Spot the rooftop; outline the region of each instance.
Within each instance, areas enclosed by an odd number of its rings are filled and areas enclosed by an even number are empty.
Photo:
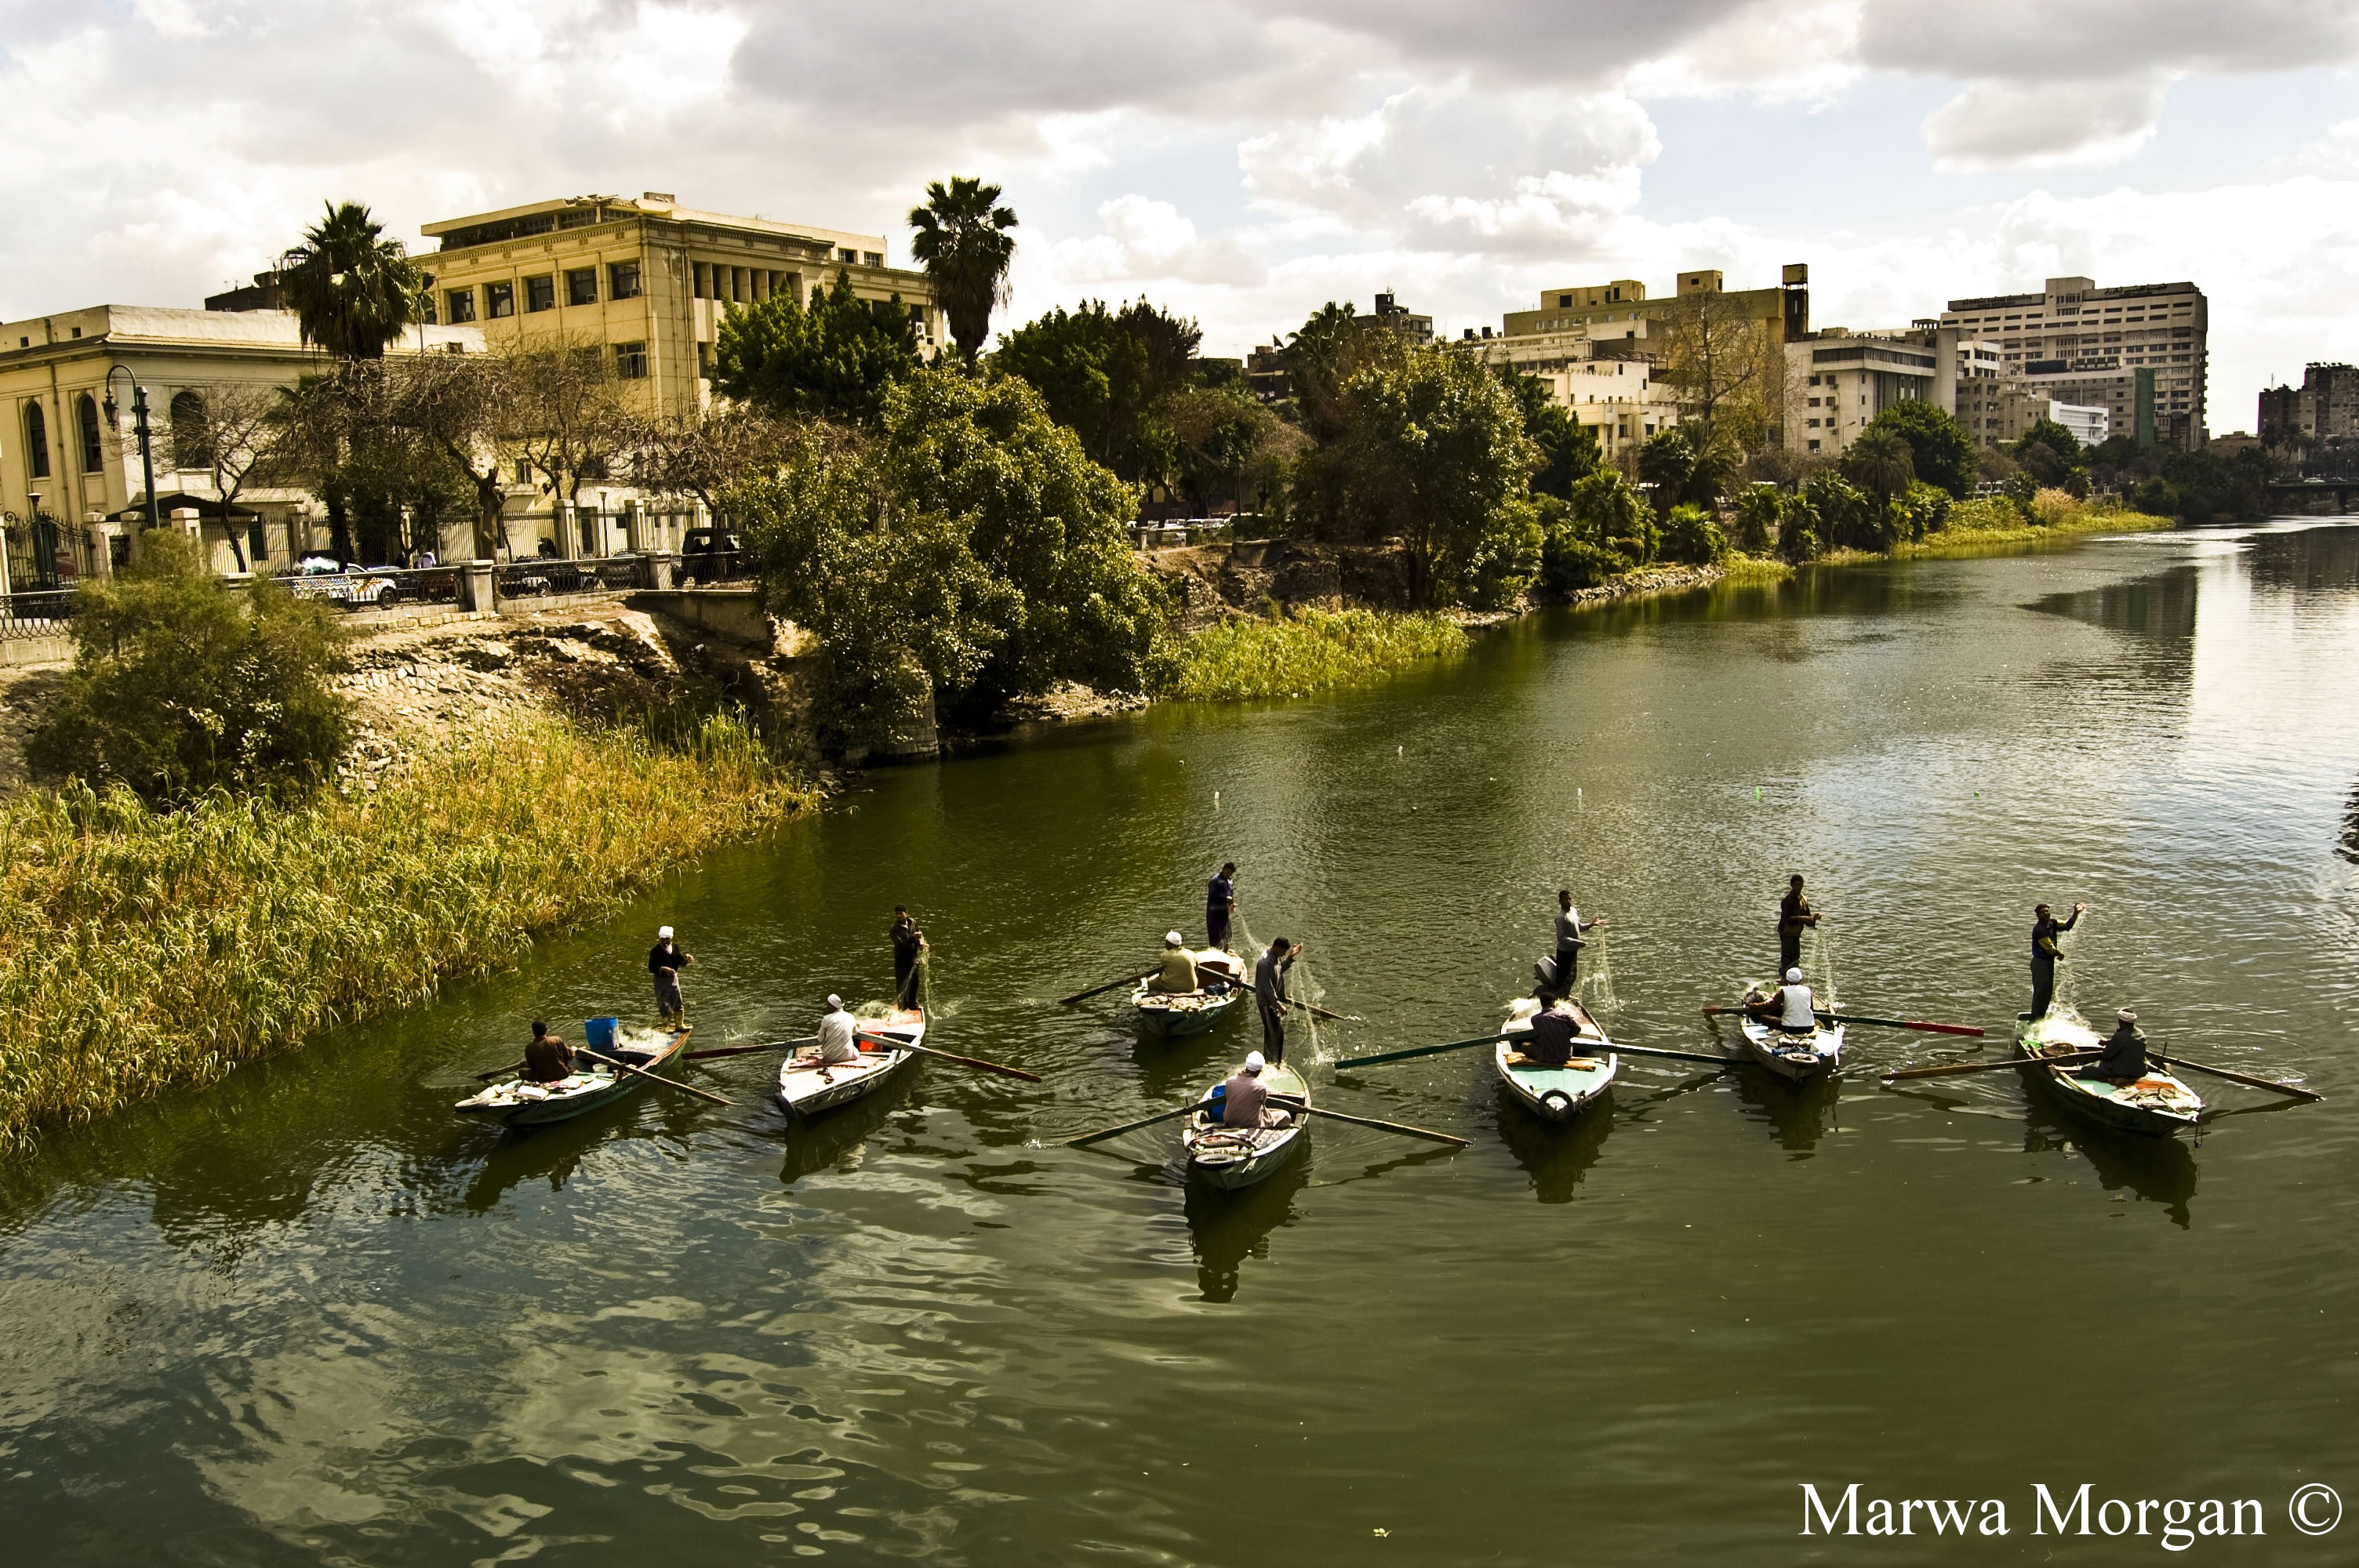
[[[667,193],[646,192],[638,200],[592,194],[546,200],[490,211],[436,221],[420,226],[422,234],[440,241],[444,251],[507,241],[634,217],[650,217],[801,240],[833,250],[845,247],[882,254],[887,249],[882,233],[862,233],[699,210],[681,205]]]

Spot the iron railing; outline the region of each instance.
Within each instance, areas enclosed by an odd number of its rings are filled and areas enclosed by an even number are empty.
[[[337,572],[292,573],[281,575],[277,580],[299,597],[321,600],[352,611],[388,608],[405,604],[457,604],[461,599],[460,568],[440,567],[420,568],[354,568]]]
[[[519,599],[598,591],[625,590],[651,586],[647,560],[636,555],[592,559],[534,558],[501,563],[494,568],[495,592],[501,599]]]
[[[745,551],[729,550],[682,554],[675,569],[675,585],[705,587],[750,581],[755,574]]]
[[[45,589],[34,589],[0,595],[0,639],[28,639],[65,635],[77,602],[76,589],[71,587]]]

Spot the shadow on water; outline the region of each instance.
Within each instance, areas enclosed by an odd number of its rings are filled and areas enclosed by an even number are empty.
[[[907,1103],[918,1074],[930,1070],[936,1064],[919,1063],[904,1069],[880,1089],[841,1108],[809,1118],[777,1111],[775,1119],[787,1143],[787,1153],[779,1176],[783,1186],[826,1169],[848,1173],[860,1166],[872,1136],[882,1133],[894,1114]]]
[[[1186,1183],[1185,1212],[1197,1260],[1201,1300],[1228,1303],[1236,1296],[1245,1259],[1266,1259],[1271,1231],[1296,1219],[1295,1200],[1309,1184],[1313,1157],[1307,1152],[1262,1183],[1237,1192],[1225,1192],[1199,1180]]]
[[[1587,1107],[1569,1123],[1551,1123],[1533,1115],[1516,1101],[1503,1086],[1495,1089],[1498,1131],[1518,1166],[1529,1176],[1534,1195],[1542,1204],[1571,1203],[1582,1179],[1598,1160],[1613,1124],[1618,1087],[1608,1090],[1603,1102]]]
[[[684,1142],[705,1126],[693,1103],[675,1104],[667,1091],[651,1088],[575,1119],[538,1127],[498,1129],[484,1124],[462,1125],[446,1146],[443,1158],[417,1164],[413,1184],[421,1192],[421,1207],[436,1207],[429,1195],[443,1180],[479,1161],[458,1205],[473,1214],[487,1214],[524,1183],[546,1179],[551,1193],[562,1192],[586,1158],[603,1146],[654,1139]]]
[[[2359,785],[2355,785],[2346,803],[2342,837],[2337,848],[2338,853],[2344,860],[2359,865]]]
[[[1734,1074],[1745,1117],[1767,1126],[1777,1143],[1797,1158],[1808,1158],[1826,1133],[1837,1124],[1842,1088],[1840,1076],[1830,1076],[1797,1086],[1757,1067],[1746,1066]]]
[[[2025,1149],[2028,1154],[2072,1151],[2085,1157],[2108,1192],[2130,1191],[2141,1199],[2162,1206],[2174,1224],[2183,1229],[2190,1227],[2190,1206],[2197,1186],[2198,1168],[2190,1149],[2180,1138],[2144,1136],[2066,1116],[2055,1107],[2053,1087],[2035,1080],[2035,1092],[2027,1102]]]

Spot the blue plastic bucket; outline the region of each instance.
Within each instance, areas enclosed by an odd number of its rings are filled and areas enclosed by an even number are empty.
[[[591,1018],[585,1022],[585,1043],[591,1050],[611,1051],[614,1048],[619,1022],[615,1017]]]

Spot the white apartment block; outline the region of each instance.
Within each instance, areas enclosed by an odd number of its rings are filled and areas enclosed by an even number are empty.
[[[2004,371],[2045,396],[2074,406],[2105,408],[2113,431],[2191,450],[2206,440],[2208,306],[2203,293],[2190,281],[2099,288],[2086,276],[2048,278],[2042,293],[1951,300],[1940,320],[1966,337],[1997,341],[2005,357]]]
[[[1679,412],[1671,391],[1657,383],[1648,362],[1623,359],[1580,360],[1532,373],[1548,385],[1552,398],[1571,412],[1576,421],[1594,431],[1602,456],[1610,462],[1626,449],[1679,424]]]
[[[1940,403],[1940,361],[1934,345],[1915,341],[1916,334],[1856,332],[1832,328],[1788,343],[1787,447],[1795,452],[1824,458],[1841,456],[1883,409],[1903,400]]]
[[[2106,440],[2110,434],[2110,411],[2103,407],[2069,404],[2050,399],[2048,405],[2048,417],[2069,431],[2083,448],[2093,448]]]

